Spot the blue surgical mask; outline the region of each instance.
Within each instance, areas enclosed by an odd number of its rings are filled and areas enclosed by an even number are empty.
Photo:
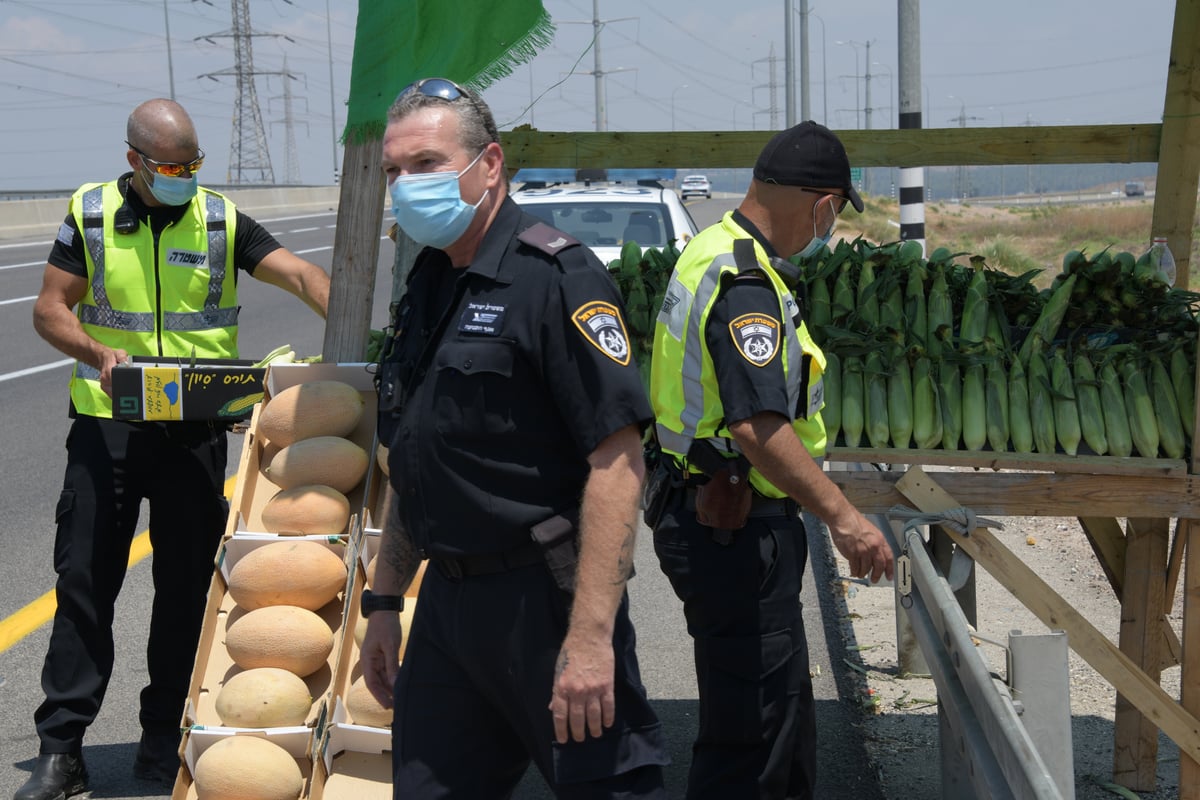
[[[830,241],[833,231],[832,225],[823,237],[815,235],[806,246],[792,257],[794,259],[806,259],[815,255]]]
[[[415,242],[440,249],[450,246],[465,233],[486,193],[473,205],[464,201],[461,195],[460,178],[478,162],[484,151],[480,152],[462,172],[438,172],[399,176],[393,179],[389,186],[393,212],[399,227]]]
[[[198,189],[198,180],[197,175],[193,173],[189,178],[167,176],[155,173],[150,173],[147,183],[152,194],[158,202],[168,206],[181,206],[187,204],[196,196]]]

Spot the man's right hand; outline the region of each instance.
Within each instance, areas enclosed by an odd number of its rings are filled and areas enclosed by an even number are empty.
[[[111,371],[114,366],[125,363],[128,359],[128,354],[122,349],[112,349],[104,348],[101,353],[101,358],[98,366],[100,373],[100,385],[105,394],[112,398],[112,384]]]
[[[828,525],[833,543],[840,553],[848,560],[851,574],[855,577],[868,577],[875,584],[885,575],[890,581],[894,573],[894,558],[891,548],[882,532],[860,512],[851,506],[847,506],[848,510],[844,517]]]
[[[399,665],[399,650],[404,637],[399,612],[376,611],[368,617],[368,625],[360,650],[360,657],[365,685],[378,702],[385,708],[392,708],[394,701],[393,692]]]

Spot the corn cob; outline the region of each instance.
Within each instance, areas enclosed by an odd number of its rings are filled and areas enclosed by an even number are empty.
[[[962,435],[964,447],[971,451],[981,450],[987,439],[986,406],[984,383],[985,369],[983,363],[970,363],[965,368],[962,381]]]
[[[854,355],[847,355],[842,362],[842,403],[841,426],[846,447],[859,447],[864,426],[864,379],[862,358]]]
[[[218,416],[223,417],[244,415],[247,410],[257,403],[262,401],[265,393],[261,391],[229,400],[218,410]]]
[[[985,369],[985,395],[987,440],[992,450],[1001,452],[1007,450],[1009,437],[1010,416],[1007,381],[1007,373],[1001,360],[997,355],[988,362]]]
[[[824,404],[820,414],[825,427],[828,442],[832,443],[837,440],[841,427],[842,410],[843,406],[842,391],[842,370],[840,357],[835,352],[825,352],[826,365],[822,380],[824,391]]]
[[[885,290],[879,305],[879,323],[881,327],[897,331],[903,331],[905,323],[904,316],[904,298],[899,281],[895,278],[894,273],[889,273],[882,279],[881,288]]]
[[[827,282],[823,277],[817,276],[812,281],[809,287],[809,299],[810,311],[806,321],[811,335],[818,346],[823,346],[826,339],[826,330],[832,321],[832,312],[830,295]]]
[[[1108,454],[1119,457],[1127,457],[1131,455],[1133,446],[1128,414],[1122,389],[1116,368],[1110,358],[1101,365],[1099,379],[1100,402],[1105,424],[1105,430],[1108,447]]]
[[[1059,443],[1067,454],[1076,456],[1081,436],[1079,414],[1070,367],[1066,360],[1064,348],[1055,348],[1050,358],[1049,365],[1056,436]]]
[[[938,383],[941,405],[943,425],[942,445],[945,450],[959,450],[963,424],[963,407],[961,370],[956,362],[941,361],[939,365]]]
[[[1131,438],[1139,455],[1149,458],[1154,458],[1158,456],[1159,438],[1158,426],[1144,373],[1132,357],[1126,357],[1121,362],[1119,370],[1122,381],[1126,408],[1128,415]]]
[[[892,447],[906,448],[910,446],[913,429],[913,386],[911,369],[906,358],[902,355],[893,360],[891,372],[888,377],[888,421],[891,437]]]
[[[1087,353],[1078,352],[1073,359],[1073,366],[1075,389],[1081,433],[1089,448],[1097,455],[1105,455],[1108,451],[1108,443],[1105,427],[1104,415],[1101,406],[1099,383],[1096,377],[1093,364]]]
[[[852,272],[852,263],[848,258],[840,267],[834,286],[831,302],[831,317],[834,323],[840,325],[854,309],[856,304]]]
[[[1159,356],[1152,354],[1150,358],[1150,390],[1152,403],[1158,425],[1160,446],[1164,454],[1169,458],[1182,458],[1185,450],[1185,440],[1175,393],[1167,370]]]
[[[929,292],[927,302],[927,322],[928,340],[925,345],[928,353],[935,362],[940,360],[943,348],[953,340],[953,312],[948,285],[944,268],[938,268]]]
[[[960,328],[960,347],[968,348],[982,343],[987,332],[989,309],[986,274],[983,269],[976,269],[969,283],[963,305]]]
[[[873,350],[867,356],[864,369],[865,393],[865,424],[868,440],[872,447],[879,448],[887,447],[891,432],[888,417],[888,401],[887,378],[879,350]]]
[[[1195,420],[1195,388],[1194,361],[1189,355],[1186,347],[1181,344],[1173,348],[1169,361],[1169,371],[1179,410],[1181,424],[1188,441],[1193,440]]]
[[[1020,359],[1014,357],[1011,361],[1008,379],[1008,389],[1009,429],[1013,450],[1019,453],[1033,453],[1033,435],[1030,412],[1028,384],[1025,370]]]
[[[1030,415],[1035,449],[1041,454],[1053,454],[1056,450],[1056,440],[1054,410],[1051,389],[1049,371],[1044,353],[1039,349],[1032,349],[1029,355],[1027,375],[1030,404]]]
[[[913,393],[913,438],[917,448],[925,449],[936,448],[941,444],[943,435],[940,396],[933,372],[934,366],[928,356],[919,356],[914,363],[912,371]]]
[[[1069,306],[1072,292],[1078,275],[1072,274],[1054,289],[1042,309],[1037,319],[1019,349],[1018,357],[1028,365],[1030,354],[1035,347],[1041,347],[1053,341]]]
[[[879,300],[877,296],[878,287],[872,262],[868,259],[862,263],[859,274],[856,296],[856,307],[859,317],[868,328],[874,328],[879,322]]]
[[[906,331],[910,341],[922,347],[927,347],[928,336],[927,315],[927,301],[924,287],[923,270],[919,268],[911,268],[907,277],[904,314]]]

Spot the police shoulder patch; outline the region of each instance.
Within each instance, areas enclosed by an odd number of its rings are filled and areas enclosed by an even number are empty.
[[[623,366],[630,364],[631,352],[626,327],[619,308],[610,302],[595,300],[584,304],[574,311],[572,315],[573,322],[588,341],[612,360]]]
[[[518,236],[518,240],[552,256],[556,255],[559,251],[568,246],[580,244],[580,241],[544,223],[539,222],[522,231]]]
[[[738,352],[750,363],[757,367],[763,367],[770,363],[778,352],[780,343],[780,324],[778,320],[768,315],[759,313],[748,313],[733,319],[729,324],[729,330]]]

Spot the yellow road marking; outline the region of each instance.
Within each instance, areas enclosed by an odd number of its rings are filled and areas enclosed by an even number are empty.
[[[52,619],[57,606],[55,596],[55,591],[52,589],[5,619],[0,621],[0,654]],[[130,568],[152,553],[148,530],[138,534],[132,541],[129,559]],[[231,497],[237,476],[235,475],[226,480],[224,492],[226,497]]]

